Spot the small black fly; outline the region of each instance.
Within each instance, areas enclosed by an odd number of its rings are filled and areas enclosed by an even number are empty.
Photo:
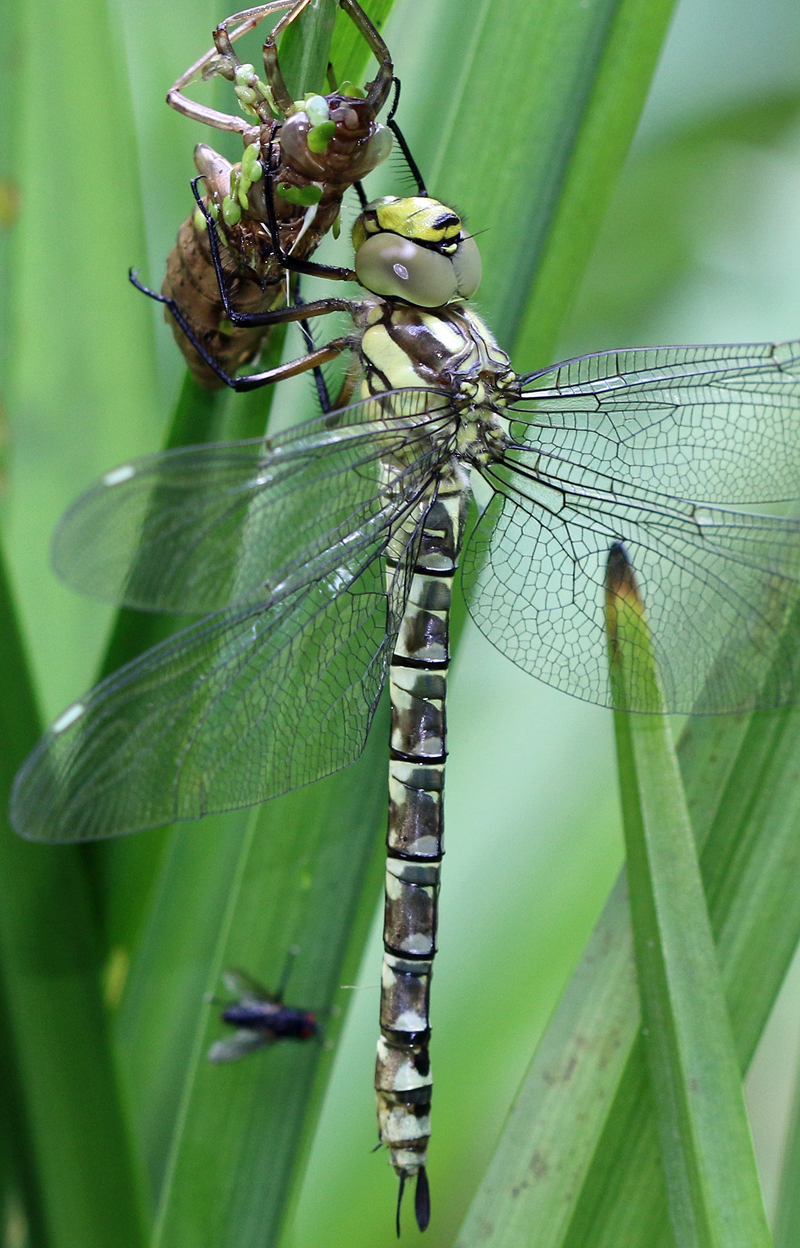
[[[293,949],[289,951],[279,987],[275,993],[271,993],[258,982],[240,970],[229,970],[223,973],[224,986],[236,999],[228,1004],[220,1016],[220,1020],[238,1029],[232,1037],[215,1042],[208,1051],[208,1059],[215,1063],[235,1061],[261,1048],[268,1047],[280,1040],[308,1040],[318,1035],[320,1029],[313,1012],[288,1006],[282,1002],[293,959],[298,951]]]

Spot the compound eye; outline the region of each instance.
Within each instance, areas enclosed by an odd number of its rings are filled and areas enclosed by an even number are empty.
[[[479,250],[477,245],[472,237],[464,237],[460,242],[456,251],[451,258],[457,281],[457,291],[459,298],[470,299],[480,284],[482,273],[482,264]]]
[[[355,256],[355,269],[359,280],[366,289],[378,295],[403,299],[413,305],[432,308],[442,306],[457,295],[456,271],[449,258],[391,233],[382,233],[368,238],[358,249]]]

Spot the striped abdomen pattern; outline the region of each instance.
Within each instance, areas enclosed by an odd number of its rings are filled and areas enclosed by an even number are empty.
[[[380,1140],[390,1148],[390,1161],[402,1180],[418,1175],[416,1211],[421,1228],[427,1220],[426,1152],[430,1131],[431,1076],[429,1056],[429,995],[436,940],[439,879],[443,849],[443,795],[446,752],[445,697],[449,652],[449,619],[453,579],[463,534],[467,496],[465,482],[456,474],[439,482],[436,498],[426,516],[409,596],[390,669],[391,724],[388,831],[380,1026],[375,1080]],[[391,582],[396,565],[388,558],[387,576]]]

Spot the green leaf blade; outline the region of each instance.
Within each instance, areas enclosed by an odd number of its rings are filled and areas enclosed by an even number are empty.
[[[288,28],[281,41],[279,50],[281,70],[294,100],[300,99],[308,92],[325,92],[326,71],[330,56],[334,25],[337,14],[338,0],[311,0],[310,4]]]
[[[701,882],[667,719],[632,717],[619,710],[615,713],[637,962],[650,1070],[660,1122],[661,1149],[667,1180],[671,1218],[678,1248],[770,1244],[741,1089],[741,1079],[723,998]]]
[[[547,233],[538,240],[540,256],[527,303],[520,310],[516,352],[528,369],[551,362],[559,330],[592,251],[598,226],[630,147],[674,6],[671,0],[627,0],[595,16],[596,34],[590,47],[594,72],[587,75],[585,105],[575,119],[572,158],[565,168],[558,207]],[[571,118],[564,116],[563,125],[568,130]]]
[[[607,612],[615,723],[637,971],[651,1081],[656,1105],[670,1213],[677,1248],[752,1248],[771,1245],[742,1092],[740,1072],[726,1007],[693,837],[669,724],[665,714],[630,715],[629,707],[660,700],[660,681],[633,569],[612,550],[608,570]]]
[[[501,1245],[505,1248],[528,1248],[534,1226],[537,1246],[560,1244],[569,1226],[572,1209],[565,1194],[579,1192],[622,1078],[640,1013],[629,925],[618,923],[617,913],[628,909],[626,881],[621,877],[593,933],[585,953],[538,1048],[534,1065],[514,1104],[475,1203],[470,1210],[456,1242],[456,1248],[474,1248],[482,1244]],[[531,1132],[531,1121],[539,1124],[534,1136]]]
[[[509,1248],[528,1242],[535,1229],[538,1248],[674,1248],[660,1158],[661,1152],[638,1008],[632,955],[611,965],[600,951],[618,944],[633,950],[624,876],[611,895],[595,934],[536,1053],[490,1167],[466,1221],[458,1244]],[[678,751],[685,792],[692,817],[740,1069],[746,1070],[800,936],[800,910],[795,883],[797,758],[800,747],[800,714],[790,711],[689,720]],[[550,1072],[561,1042],[599,1050],[605,1045],[614,1058],[602,1071],[580,1070],[563,1083],[554,1083]],[[547,1166],[532,1181],[534,1163],[549,1140]],[[608,1086],[622,1070],[607,1118]],[[582,1130],[558,1132],[561,1123],[581,1122]]]
[[[800,917],[795,880],[796,842],[796,758],[800,743],[800,716],[791,710],[749,716],[690,719],[681,739],[678,756],[698,847],[722,976],[741,1069],[746,1071],[800,937]],[[659,1141],[649,1086],[643,1036],[637,1034],[610,1116],[596,1145],[596,1155],[575,1205],[564,1248],[672,1248],[674,1241],[667,1220],[667,1197],[661,1173]]]
[[[371,79],[374,75],[370,52],[363,38],[345,12],[341,11],[337,16],[331,48],[331,61],[339,84],[347,80],[363,87],[365,72]],[[366,0],[361,6],[374,27],[380,33],[392,9],[393,0]]]
[[[800,1101],[796,1086],[793,1101],[788,1134],[781,1171],[775,1225],[775,1248],[793,1248],[797,1241],[797,1228],[800,1221]]]
[[[112,1242],[123,1248],[141,1248],[145,1242],[137,1178],[133,1168],[99,983],[99,947],[94,910],[79,850],[69,845],[54,849],[26,844],[13,834],[5,813],[14,772],[38,736],[38,719],[5,574],[0,563],[0,633],[3,670],[0,685],[0,919],[0,977],[4,1023],[4,1073],[18,1110],[17,1130],[21,1133],[13,1142],[35,1241],[50,1248],[105,1248]]]

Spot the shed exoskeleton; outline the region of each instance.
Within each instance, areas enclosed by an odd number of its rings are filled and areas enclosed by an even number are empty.
[[[166,102],[187,117],[242,136],[243,160],[234,164],[205,143],[197,144],[193,158],[205,190],[204,202],[215,222],[225,283],[238,310],[257,313],[279,306],[285,297],[285,268],[279,252],[307,260],[328,230],[337,226],[344,192],[389,157],[394,132],[421,187],[419,175],[394,120],[397,97],[385,125],[376,121],[394,82],[391,54],[356,0],[340,0],[340,5],[363,36],[378,63],[378,73],[363,91],[347,82],[327,93],[293,101],[280,68],[276,41],[310,0],[278,0],[227,17],[214,31],[214,47],[184,73],[169,91]],[[207,219],[198,209],[183,222],[168,260],[161,293],[179,306],[207,354],[229,374],[255,358],[264,342],[268,327],[233,325],[224,310],[209,248]],[[231,81],[245,117],[222,113],[191,100],[184,92],[190,83],[219,75]],[[263,49],[265,81],[236,55],[233,43],[267,17],[290,8],[266,38]],[[168,304],[165,315],[193,374],[206,388],[217,388],[221,381],[176,323]],[[272,177],[275,234],[267,211],[263,171],[269,161]]]

